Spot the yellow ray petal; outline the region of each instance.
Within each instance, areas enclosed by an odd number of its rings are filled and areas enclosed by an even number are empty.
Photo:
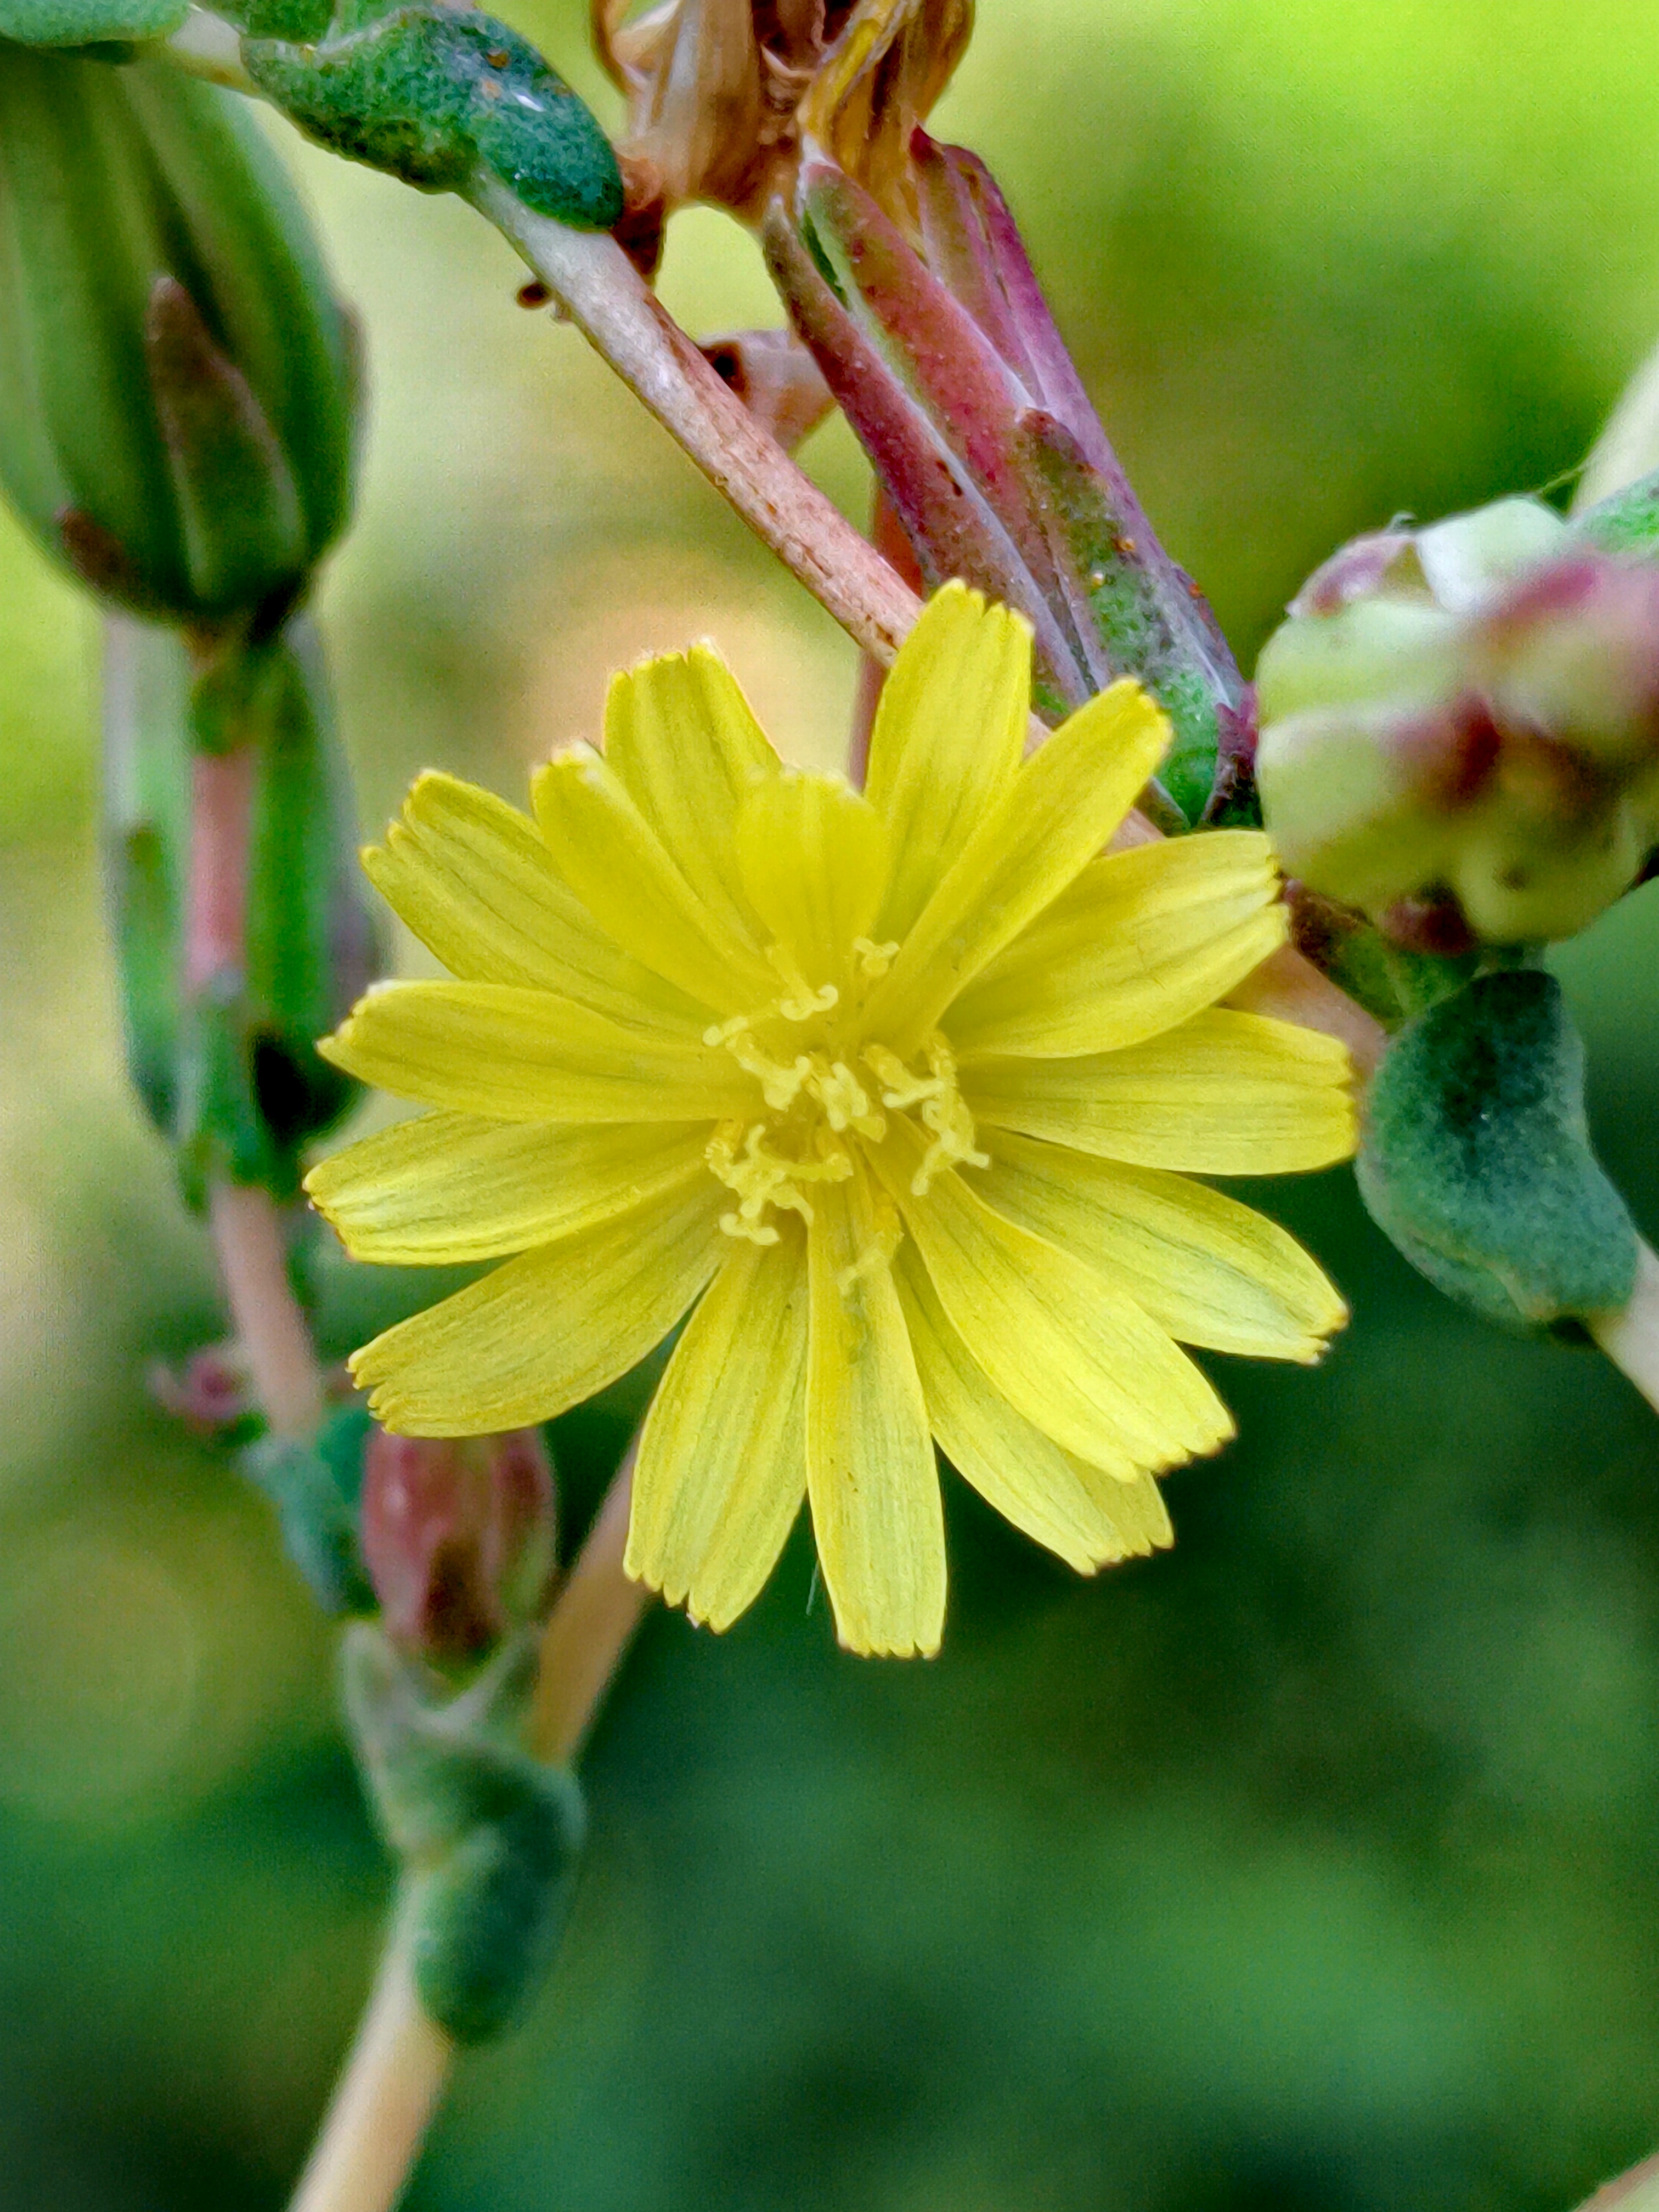
[[[1066,1055],[1118,1049],[1170,1030],[1215,1002],[1287,939],[1289,914],[1276,900],[1278,878],[1267,839],[1255,832],[1219,832],[1143,846],[1092,861],[1059,899],[1011,945],[950,1008],[946,1025],[958,1054]]]
[[[845,994],[851,981],[849,967],[854,939],[870,938],[888,881],[890,845],[885,823],[869,802],[837,779],[794,770],[753,785],[743,799],[736,822],[737,846],[746,896],[769,933],[813,988],[829,982]]]
[[[313,1169],[304,1188],[353,1255],[361,1261],[413,1266],[497,1259],[585,1229],[650,1199],[671,1194],[703,1174],[709,1124],[574,1126],[507,1123],[438,1111],[406,1121],[337,1152]]]
[[[908,1123],[896,1121],[876,1162],[938,1292],[942,1308],[996,1390],[1065,1449],[1113,1475],[1169,1466],[1216,1447],[1233,1432],[1231,1419],[1203,1374],[1133,1300],[1080,1260],[996,1213],[954,1169],[934,1176],[924,1197],[911,1186],[923,1147]]]
[[[808,1326],[805,1246],[799,1223],[790,1222],[779,1245],[766,1249],[730,1239],[725,1264],[686,1326],[647,1414],[635,1474],[625,1570],[718,1631],[729,1626],[754,1600],[769,1575],[802,1502],[806,1482],[805,1415]]]
[[[351,1370],[377,1419],[398,1434],[447,1436],[495,1433],[550,1419],[615,1381],[659,1344],[708,1283],[728,1243],[717,1229],[723,1194],[710,1178],[687,1195],[653,1201],[628,1214],[507,1261],[480,1281],[380,1335],[353,1357]]]
[[[975,1180],[986,1201],[1006,1217],[1076,1255],[1122,1285],[1143,1309],[1180,1341],[1235,1353],[1310,1363],[1322,1356],[1328,1337],[1348,1318],[1345,1304],[1312,1259],[1279,1224],[1207,1187],[1165,1172],[1127,1166],[1006,1132],[986,1132],[994,1164]]]
[[[1023,763],[1006,793],[970,836],[935,889],[885,978],[871,995],[866,1024],[903,1056],[914,1049],[958,993],[1061,893],[1116,829],[1168,744],[1170,726],[1139,685],[1126,678],[1087,703]]]
[[[732,844],[738,805],[750,781],[778,772],[778,759],[731,672],[711,647],[698,645],[687,653],[659,656],[612,678],[605,707],[604,753],[696,896],[733,937],[757,950],[754,923],[743,899]]]
[[[1350,1087],[1351,1063],[1342,1044],[1320,1033],[1268,1018],[1214,1009],[1148,1042],[1117,1053],[1064,1060],[984,1059],[962,1069],[961,1090],[975,1120],[1127,1163],[1199,1173],[1265,1174],[1316,1169],[1351,1156],[1356,1144],[1356,1118]]]
[[[556,865],[605,932],[648,967],[710,1009],[726,1015],[750,1008],[777,981],[755,951],[720,920],[693,889],[614,770],[592,748],[576,744],[536,772],[532,791],[538,821]]]
[[[742,1115],[753,1104],[753,1088],[727,1054],[676,1031],[621,1026],[589,1008],[543,992],[488,984],[407,982],[378,986],[360,1000],[339,1030],[317,1048],[323,1055],[364,1081],[417,1103],[503,1121],[679,1121]]]
[[[1025,619],[956,581],[933,594],[905,641],[882,687],[871,738],[866,794],[888,823],[897,861],[875,934],[884,940],[903,939],[942,873],[1012,781],[1024,748],[1030,713],[1032,630]]]
[[[810,1309],[806,1430],[808,1490],[817,1548],[841,1643],[856,1652],[903,1656],[936,1651],[942,1635],[945,1576],[942,1508],[927,1410],[886,1255],[895,1231],[880,1232],[862,1176],[848,1184],[815,1186],[808,1237]]]
[[[615,1015],[638,1017],[641,1000],[664,1018],[699,1030],[705,1022],[699,1011],[605,936],[559,875],[532,822],[493,794],[441,773],[428,771],[417,778],[383,847],[366,848],[362,861],[370,879],[417,938],[459,979],[544,988]]]
[[[897,1255],[895,1274],[935,1438],[957,1471],[1006,1518],[1084,1574],[1163,1543],[1142,1493],[1158,1498],[1152,1478],[1126,1463],[1122,1479],[1109,1479],[1068,1455],[1014,1409],[994,1388],[946,1316],[926,1268],[908,1243]]]

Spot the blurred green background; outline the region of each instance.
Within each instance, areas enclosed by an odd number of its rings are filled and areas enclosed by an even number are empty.
[[[1217,1363],[1244,1441],[1171,1482],[1175,1554],[1079,1583],[950,1486],[954,1601],[944,1656],[908,1667],[838,1656],[799,1535],[763,1604],[722,1641],[653,1614],[592,1747],[592,1858],[557,1977],[523,2033],[467,2063],[410,2200],[419,2212],[1561,2212],[1659,2136],[1659,1426],[1595,1355],[1504,1339],[1438,1303],[1367,1226],[1345,1174],[1253,1193],[1303,1233],[1352,1297],[1358,1322],[1317,1373]],[[143,1370],[222,1330],[204,1243],[119,1079],[94,852],[95,637],[84,611],[8,529],[0,532],[0,2205],[87,2212],[280,2204],[362,1996],[387,1876],[331,1719],[330,1641],[278,1554],[264,1506],[149,1401]],[[979,40],[939,122],[993,161],[1152,516],[1210,590],[1246,664],[1303,574],[1340,538],[1405,509],[1426,517],[1571,470],[1659,325],[1659,13],[1618,0],[982,0]],[[472,216],[295,148],[346,288],[367,314],[375,399],[360,520],[325,601],[366,824],[382,820],[415,769],[441,763],[520,796],[528,761],[596,720],[605,671],[649,647],[715,635],[787,750],[833,758],[853,681],[852,653],[565,332],[514,306],[517,265]],[[1597,1141],[1650,1235],[1659,1228],[1659,891],[1644,891],[1559,957],[1590,1044]],[[709,214],[676,222],[664,291],[699,332],[776,317],[749,243]],[[628,1420],[617,1401],[566,1420],[556,1432],[572,1523],[592,1507]],[[588,89],[579,0],[506,7]],[[337,1351],[401,1287],[331,1269],[325,1310]],[[862,465],[833,428],[809,452],[823,483],[861,511]]]

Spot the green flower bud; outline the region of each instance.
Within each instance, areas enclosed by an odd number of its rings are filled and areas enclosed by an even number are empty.
[[[0,481],[37,537],[106,600],[149,617],[207,629],[271,619],[303,589],[309,570],[346,524],[350,503],[355,380],[348,330],[292,187],[241,103],[155,60],[120,68],[0,42]]]
[[[1262,727],[1255,771],[1265,817],[1287,872],[1313,890],[1364,912],[1400,942],[1420,946],[1425,914],[1441,938],[1508,945],[1572,935],[1638,879],[1659,836],[1659,572],[1595,548],[1539,501],[1512,498],[1425,530],[1380,532],[1346,546],[1310,580],[1261,656],[1258,677]]]
[[[166,37],[181,25],[188,12],[187,0],[0,0],[0,39],[41,47],[71,49],[106,42],[139,41]]]

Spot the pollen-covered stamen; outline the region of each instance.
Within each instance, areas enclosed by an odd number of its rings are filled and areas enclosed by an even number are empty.
[[[901,948],[899,940],[878,945],[868,937],[860,936],[853,940],[852,949],[856,957],[860,974],[872,981],[885,975]]]
[[[936,1030],[927,1040],[923,1048],[930,1073],[926,1078],[915,1074],[890,1048],[876,1044],[866,1048],[863,1059],[883,1085],[882,1104],[897,1111],[920,1107],[920,1119],[933,1138],[911,1182],[914,1195],[925,1197],[935,1176],[957,1164],[989,1167],[989,1156],[975,1146],[975,1127],[957,1087],[956,1061],[947,1041]]]
[[[779,1242],[778,1227],[763,1218],[769,1209],[794,1212],[810,1226],[813,1218],[812,1208],[799,1185],[845,1181],[854,1173],[852,1160],[843,1148],[824,1146],[820,1158],[793,1158],[767,1151],[768,1125],[757,1122],[743,1133],[742,1124],[732,1121],[720,1124],[704,1154],[711,1171],[739,1197],[738,1209],[720,1218],[720,1226],[726,1234],[765,1247]]]
[[[790,1023],[802,1024],[834,1010],[841,997],[836,986],[828,983],[814,988],[796,961],[783,945],[774,943],[766,947],[766,956],[784,982],[787,994],[776,1000],[775,1012]]]
[[[830,1130],[839,1134],[849,1128],[874,1142],[880,1142],[886,1133],[885,1117],[874,1110],[868,1093],[842,1060],[827,1064],[821,1054],[814,1057],[805,1086],[823,1107]]]

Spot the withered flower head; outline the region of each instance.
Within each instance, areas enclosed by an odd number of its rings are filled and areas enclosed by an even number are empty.
[[[665,213],[688,201],[706,199],[753,218],[776,193],[790,193],[804,144],[810,143],[867,186],[897,220],[914,228],[914,199],[908,179],[908,142],[952,75],[972,28],[972,0],[665,0],[629,19],[633,0],[593,0],[594,34],[601,58],[629,100],[628,133],[620,149],[635,208]]]

